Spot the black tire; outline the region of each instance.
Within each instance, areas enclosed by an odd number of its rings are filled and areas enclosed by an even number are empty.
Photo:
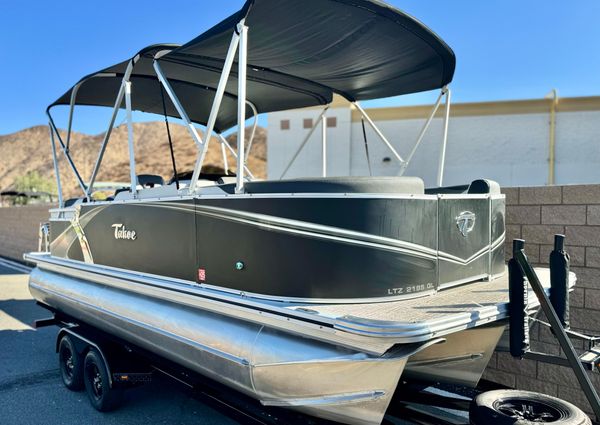
[[[583,411],[572,404],[558,398],[533,392],[516,390],[495,390],[482,393],[471,402],[469,416],[471,425],[538,425],[542,423],[548,423],[556,425],[592,425],[591,420]]]
[[[69,390],[76,391],[80,391],[84,389],[83,366],[83,358],[76,350],[72,339],[69,335],[65,335],[60,339],[58,352],[59,356],[59,365],[61,376],[63,383]]]
[[[111,388],[107,368],[101,355],[96,349],[92,348],[87,353],[84,360],[84,379],[86,391],[89,399],[93,407],[98,411],[105,412],[116,409],[120,404],[122,400],[122,389]]]

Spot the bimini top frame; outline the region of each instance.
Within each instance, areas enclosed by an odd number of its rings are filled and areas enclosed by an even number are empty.
[[[360,112],[363,122],[363,132],[365,119],[376,134],[400,163],[399,176],[404,174],[438,110],[443,98],[446,97],[445,111],[443,125],[442,145],[440,151],[437,179],[437,184],[440,188],[443,183],[443,178],[446,146],[447,146],[448,127],[450,108],[451,91],[449,87],[445,86],[441,90],[431,112],[420,131],[416,141],[406,160],[400,155],[358,102],[353,102],[352,106]],[[322,176],[326,178],[327,172],[327,149],[326,114],[329,108],[329,104],[321,112],[286,166],[279,179],[283,179],[299,155],[310,139],[319,124],[321,127],[322,161]],[[366,152],[366,157],[369,170],[369,174],[371,174],[371,169],[365,132],[364,132]]]
[[[193,193],[212,132],[219,134],[238,123],[238,172],[236,191],[242,193],[246,158],[244,121],[252,114],[317,105],[328,105],[336,92],[352,102],[422,91],[445,87],[452,80],[456,60],[451,49],[434,33],[414,18],[377,0],[247,0],[241,10],[183,46],[157,45],[144,49],[130,60],[105,69],[83,79],[51,105],[71,105],[68,130],[72,125],[72,110],[75,105],[113,106],[114,112],[90,181],[87,185],[78,173],[69,155],[70,131],[64,144],[49,114],[50,125],[84,192],[89,198],[116,115],[124,100],[131,134],[131,110],[137,110],[181,117],[200,150],[189,191]],[[192,123],[204,124],[207,128],[203,141]],[[131,158],[132,191],[135,197],[135,160]],[[163,89],[168,95],[169,103],[162,109],[159,100]],[[401,158],[381,133],[375,130],[397,157]],[[130,152],[133,143],[130,133]]]

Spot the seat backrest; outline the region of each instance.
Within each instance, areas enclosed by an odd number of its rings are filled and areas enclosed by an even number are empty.
[[[423,180],[417,177],[376,177],[355,176],[351,177],[338,177],[310,178],[253,182],[249,182],[244,185],[246,193],[383,193],[406,194],[424,194],[424,184]]]
[[[141,174],[137,176],[138,185],[145,187],[163,186],[164,184],[164,180],[162,176],[158,175],[144,174]]]
[[[229,184],[236,183],[237,176],[223,176],[218,180],[218,184]]]
[[[492,194],[496,195],[501,193],[500,186],[497,182],[487,179],[480,179],[472,181],[469,187],[467,193],[472,194]]]

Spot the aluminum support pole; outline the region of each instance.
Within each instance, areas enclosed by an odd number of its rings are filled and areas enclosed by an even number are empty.
[[[235,193],[244,193],[244,177],[245,155],[245,136],[246,104],[246,84],[247,62],[247,40],[248,28],[242,21],[238,26],[238,31],[240,34],[238,64],[238,137],[237,141],[238,145],[238,151],[236,181]]]
[[[63,201],[63,197],[62,188],[59,169],[56,151],[56,146],[55,142],[54,133],[49,121],[49,127],[51,143],[53,163],[57,184],[57,191],[59,207],[62,208],[64,204]]]
[[[367,114],[365,110],[360,106],[358,102],[353,102],[354,105],[369,124],[378,136],[385,144],[396,158],[400,161],[401,164],[405,162],[398,152],[394,148],[391,144],[375,124]]]
[[[299,147],[296,151],[283,172],[279,177],[280,181],[286,174],[289,170],[308,141],[319,124],[322,116],[326,113],[330,106],[328,104],[323,110],[316,120],[315,123],[303,140]]]
[[[234,149],[231,146],[223,136],[219,132],[218,136],[222,146],[224,146],[232,155],[236,161],[237,164],[237,162],[238,156]],[[245,163],[244,168],[245,172],[247,173],[251,180],[255,178]]]
[[[326,116],[324,113],[321,118],[322,130],[322,177],[326,177],[327,175],[327,157],[326,124]]]
[[[67,132],[66,142],[66,146],[67,152],[70,148],[70,142],[72,131],[72,126],[74,110],[77,95],[78,91],[82,84],[92,78],[109,77],[114,77],[117,75],[114,73],[98,73],[78,83],[74,86],[71,94],[70,103],[70,108],[69,112]]]
[[[91,194],[100,167],[103,159],[104,154],[116,120],[119,111],[122,103],[125,91],[125,83],[128,82],[136,60],[131,60],[127,67],[121,83],[113,109],[113,110],[109,124],[104,136],[98,156],[91,175],[86,194],[89,198]]]
[[[194,126],[191,122],[185,110],[181,104],[170,84],[167,79],[164,75],[160,66],[156,60],[154,60],[153,65],[158,78],[160,82],[163,86],[167,94],[171,100],[181,118],[184,122],[187,129],[190,135],[196,144],[198,149],[201,149],[203,145],[202,139]]]
[[[424,125],[421,130],[417,138],[417,140],[405,162],[402,164],[401,169],[398,175],[402,176],[406,170],[424,137],[440,105],[445,92],[442,90],[439,95],[433,107],[432,111]]]
[[[249,143],[246,149],[246,154],[245,161],[247,162],[249,157],[254,140],[255,133],[258,125],[258,113],[256,108],[254,104],[246,100],[246,104],[251,108],[253,112],[254,120],[251,133],[249,139]]]
[[[442,145],[440,153],[438,168],[437,184],[440,188],[443,183],[443,177],[446,151],[448,132],[449,117],[451,100],[451,90],[445,86],[446,94],[445,92],[446,97],[445,108],[444,125]]]
[[[234,31],[230,44],[227,55],[225,59],[223,67],[213,102],[206,128],[203,145],[196,161],[189,188],[189,193],[192,194],[195,190],[202,166],[209,147],[211,137],[221,104],[234,59],[236,50],[240,41],[241,36]],[[245,84],[245,75],[244,82]]]
[[[137,191],[137,181],[135,159],[134,145],[133,130],[132,113],[131,104],[131,82],[127,81],[125,83],[125,92],[126,114],[127,120],[128,138],[128,142],[130,162],[130,168],[131,190],[132,195],[135,199]]]
[[[62,151],[66,158],[68,163],[74,174],[76,178],[78,183],[84,194],[89,200],[89,196],[87,193],[87,188],[80,175],[69,153],[66,149],[66,147],[60,135],[51,115],[47,110],[47,115],[49,119],[49,122],[59,142]]]
[[[70,145],[70,141],[72,129],[73,116],[75,104],[77,93],[82,83],[82,81],[74,86],[72,92],[71,91],[70,105],[68,121],[66,141],[66,148],[68,152]]]

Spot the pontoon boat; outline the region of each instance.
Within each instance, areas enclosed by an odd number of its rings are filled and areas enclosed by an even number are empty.
[[[130,59],[83,78],[48,108],[54,164],[59,188],[59,207],[51,210],[39,252],[25,256],[38,267],[31,273],[30,289],[35,299],[52,310],[85,323],[257,398],[265,405],[284,406],[349,424],[380,424],[400,378],[476,385],[506,325],[508,299],[507,280],[504,259],[504,198],[496,182],[481,179],[461,187],[443,188],[443,168],[455,56],[449,47],[418,20],[377,0],[248,0],[241,10],[183,46],[162,44],[144,48]],[[246,120],[261,113],[322,105],[321,125],[334,93],[350,101],[392,153],[398,166],[398,177],[351,176],[257,181],[246,165]],[[132,111],[149,112],[182,119],[199,151],[194,170],[179,174],[173,159],[173,179],[136,173],[133,143]],[[442,91],[411,153],[404,159],[360,106],[359,101],[437,89]],[[110,106],[113,112],[90,179],[85,180],[69,156],[73,111],[77,105]],[[129,131],[130,183],[103,202],[91,196],[117,114],[124,106]],[[425,189],[421,178],[401,176],[445,96],[446,106],[437,188]],[[236,175],[202,173],[211,134],[219,138],[227,170],[227,151],[236,157]],[[57,146],[73,170],[83,194],[78,199],[62,200]],[[61,137],[50,112],[57,104],[70,106],[66,138]],[[234,150],[221,134],[236,125],[238,146]],[[548,273],[540,269],[545,285],[549,285]],[[205,126],[203,137],[195,125]]]

